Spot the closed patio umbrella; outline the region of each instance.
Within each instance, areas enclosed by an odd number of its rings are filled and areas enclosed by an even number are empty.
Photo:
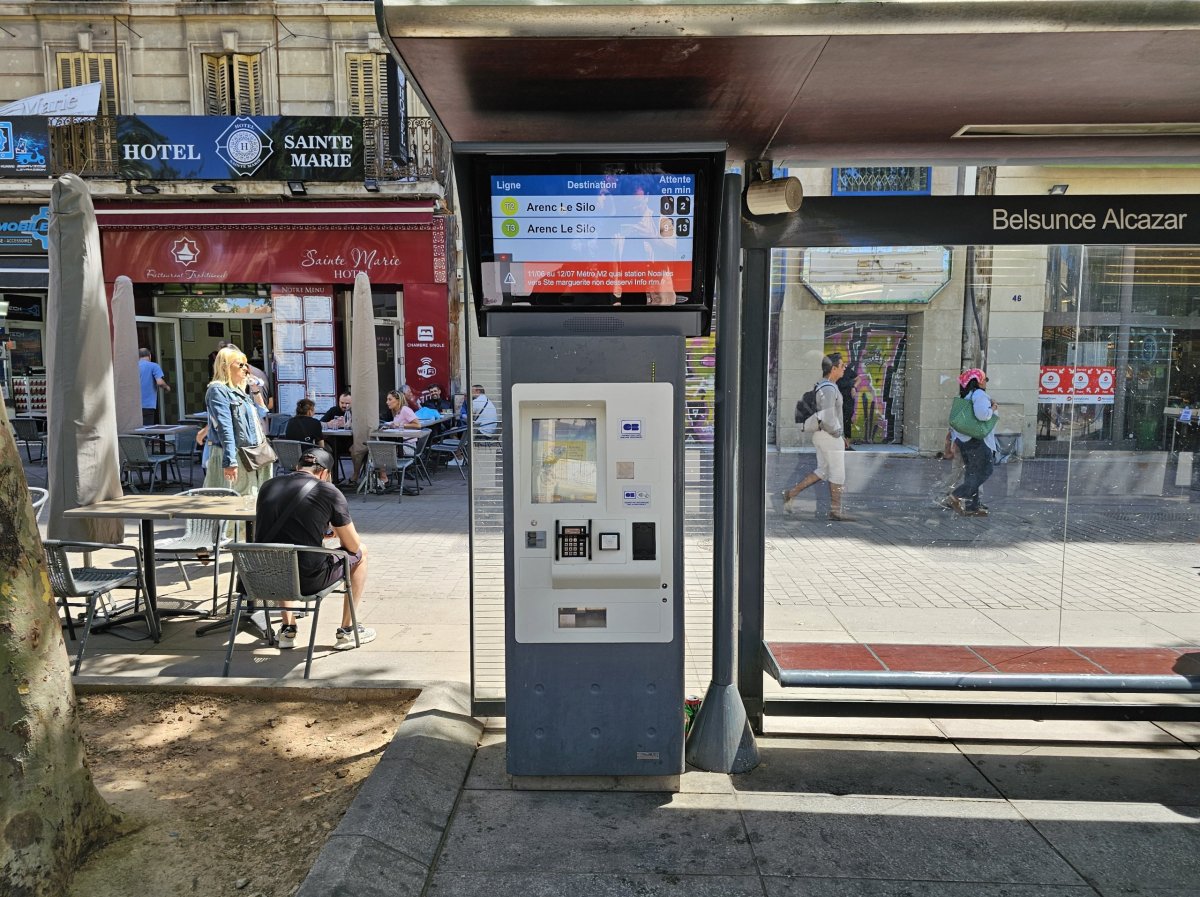
[[[122,520],[90,519],[67,520],[62,515],[66,510],[121,496],[109,313],[102,274],[99,237],[94,208],[86,182],[72,173],[58,179],[51,190],[49,232],[49,290],[47,303],[48,457],[49,514],[47,530],[49,538],[109,542],[124,542],[124,525]]]
[[[356,275],[352,296],[351,375],[353,444],[352,453],[358,469],[358,461],[366,452],[365,444],[372,430],[377,429],[379,422],[379,386],[377,376],[377,365],[374,316],[371,290],[369,278],[363,271]]]
[[[115,281],[111,306],[113,325],[113,346],[112,350],[117,426],[119,433],[129,433],[142,426],[139,373],[139,365],[133,290],[131,279],[123,275]]]

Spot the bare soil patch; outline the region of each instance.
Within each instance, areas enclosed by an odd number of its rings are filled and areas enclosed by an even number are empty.
[[[394,700],[343,701],[269,700],[238,696],[183,693],[122,692],[80,695],[80,718],[91,771],[103,797],[126,817],[122,833],[88,857],[77,873],[66,897],[158,897],[162,895],[244,895],[248,897],[287,897],[297,889],[325,841],[382,755],[413,701],[407,694]]]

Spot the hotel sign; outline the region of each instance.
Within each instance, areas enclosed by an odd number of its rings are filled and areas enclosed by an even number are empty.
[[[279,180],[346,181],[362,180],[364,172],[362,119],[343,117],[223,116],[118,116],[117,121],[117,152],[120,178],[140,180]]]

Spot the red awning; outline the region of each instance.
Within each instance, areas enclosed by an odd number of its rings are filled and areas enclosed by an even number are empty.
[[[319,230],[374,229],[385,230],[430,228],[435,209],[434,204],[428,201],[393,201],[378,202],[333,201],[299,202],[275,201],[235,204],[210,202],[176,203],[100,201],[96,203],[97,222],[101,230],[259,230],[264,229]]]

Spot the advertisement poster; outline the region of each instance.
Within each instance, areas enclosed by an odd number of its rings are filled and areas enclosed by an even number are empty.
[[[0,176],[36,176],[48,174],[49,130],[47,118],[34,116],[0,118]]]
[[[1042,366],[1040,370],[1038,404],[1069,402],[1076,404],[1115,404],[1116,368],[1109,366]]]

